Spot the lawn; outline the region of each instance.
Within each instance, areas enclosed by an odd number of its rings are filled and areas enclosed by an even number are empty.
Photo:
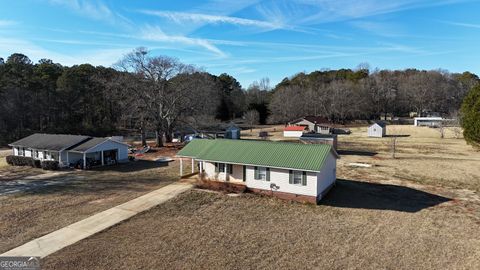
[[[59,184],[16,194],[0,196],[0,252],[3,252],[36,238],[85,218],[89,216],[140,196],[144,194],[178,180],[179,166],[178,161],[174,161],[168,166],[161,166],[156,162],[144,160],[121,165],[113,166],[87,171],[75,171],[49,178],[50,181],[58,181]],[[26,175],[34,175],[45,171],[24,167],[9,167],[0,168],[0,174],[10,175],[10,180],[25,179]]]
[[[461,138],[455,138],[453,130],[447,129],[444,139],[440,138],[439,130],[426,127],[415,127],[411,125],[387,125],[387,136],[398,135],[396,146],[396,159],[391,158],[392,137],[378,138],[368,138],[367,133],[367,127],[349,127],[352,132],[350,135],[338,135],[338,151],[341,157],[338,163],[338,173],[340,177],[348,179],[383,181],[393,181],[397,183],[408,182],[470,190],[480,192],[480,151],[474,149]],[[265,126],[252,131],[243,131],[242,136],[247,139],[257,139],[258,131],[263,130],[269,131],[269,140],[285,140],[299,142],[297,138],[284,138],[282,132],[284,126]],[[373,168],[355,168],[348,165],[354,162],[371,164]]]
[[[237,197],[194,190],[96,235],[77,243],[47,257],[42,261],[44,269],[193,269],[298,269],[352,269],[480,269],[480,205],[455,201],[418,190],[395,186],[341,180],[320,206],[286,202],[278,199],[248,194]]]

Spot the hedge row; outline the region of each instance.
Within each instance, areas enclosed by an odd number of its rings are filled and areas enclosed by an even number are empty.
[[[42,161],[41,164],[42,169],[47,170],[57,170],[58,168],[58,162],[56,161],[52,161],[44,160],[46,161]]]
[[[49,160],[42,161],[34,159],[30,157],[18,156],[17,156],[10,155],[6,157],[6,161],[9,165],[16,166],[30,166],[34,168],[41,168],[45,170],[57,170],[58,168],[58,162],[56,161],[47,161]]]

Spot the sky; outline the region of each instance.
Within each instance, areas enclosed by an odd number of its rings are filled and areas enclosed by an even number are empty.
[[[454,72],[470,71],[480,75],[480,15],[480,1],[458,0],[365,0],[361,1],[345,0],[179,0],[137,1],[115,0],[0,0],[0,57],[6,58],[13,53],[23,53],[35,62],[45,57],[66,66],[87,63],[95,65],[111,66],[127,53],[138,47],[146,47],[155,55],[167,55],[216,75],[227,73],[238,79],[244,88],[254,81],[268,76],[272,85],[297,73],[318,70],[346,68],[355,69],[359,64],[368,63],[370,68],[391,69],[444,69]]]

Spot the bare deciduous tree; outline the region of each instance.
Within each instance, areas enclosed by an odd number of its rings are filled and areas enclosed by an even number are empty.
[[[246,112],[244,116],[246,122],[250,127],[252,133],[253,126],[258,124],[259,122],[259,115],[258,111],[254,110],[250,110]]]

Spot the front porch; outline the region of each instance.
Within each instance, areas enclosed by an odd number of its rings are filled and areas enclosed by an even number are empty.
[[[194,176],[198,179],[205,180],[220,182],[225,182],[234,183],[238,184],[245,185],[246,174],[245,167],[242,165],[218,163],[207,162],[190,158],[179,157],[180,165],[180,177],[183,178]],[[186,168],[187,166],[191,169]],[[184,170],[187,169],[187,172]]]

